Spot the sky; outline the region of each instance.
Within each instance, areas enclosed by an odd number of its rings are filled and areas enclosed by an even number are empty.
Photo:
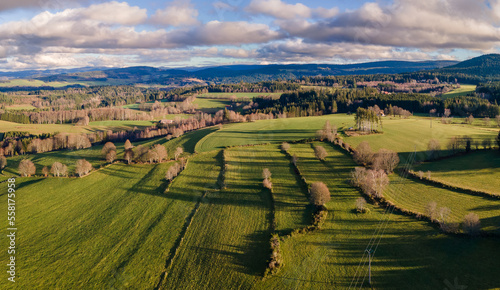
[[[483,54],[499,52],[500,38],[500,0],[393,0],[370,1],[342,0],[335,1],[247,0],[178,1],[139,0],[117,1],[93,0],[17,0],[0,2],[0,70],[6,71],[86,67],[121,67],[142,65],[160,67],[183,67],[237,64],[308,63],[352,63],[383,60],[463,60]]]

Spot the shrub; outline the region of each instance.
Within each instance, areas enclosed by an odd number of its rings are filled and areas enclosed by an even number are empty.
[[[278,234],[273,234],[270,240],[270,244],[271,252],[270,257],[267,268],[265,272],[264,276],[268,276],[277,273],[279,269],[283,266],[283,260],[281,255],[280,246],[280,240]]]
[[[420,180],[422,180],[424,176],[424,172],[422,171],[418,171],[417,174]]]
[[[268,168],[264,168],[262,173],[262,177],[263,179],[267,179],[271,178],[271,174],[272,175],[269,169]]]
[[[288,151],[290,148],[290,144],[286,143],[288,142],[283,142],[281,145],[281,149],[284,151]]]
[[[266,188],[271,190],[272,188],[272,182],[267,178],[263,180],[263,186]]]
[[[329,202],[331,198],[330,193],[327,186],[324,183],[320,182],[316,182],[311,185],[310,191],[309,189],[310,197],[310,202],[315,205],[318,206],[322,206],[328,202]]]
[[[366,206],[366,201],[363,197],[359,197],[356,201],[355,208],[356,206],[356,211],[359,213],[365,213],[369,211],[369,210]]]
[[[480,232],[480,220],[478,215],[474,213],[469,213],[464,217],[463,224],[463,228],[464,232],[470,235],[475,236],[479,234]]]
[[[328,154],[324,147],[322,146],[315,146],[314,150],[315,152],[315,157],[320,160],[323,161],[324,161]]]

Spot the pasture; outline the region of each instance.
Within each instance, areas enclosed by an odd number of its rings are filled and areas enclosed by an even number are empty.
[[[460,188],[481,191],[496,195],[500,195],[500,151],[496,150],[478,150],[465,155],[432,162],[425,163],[416,167],[414,171],[431,171],[431,178],[442,183]]]
[[[286,155],[280,149],[281,142],[313,138],[328,120],[340,129],[352,126],[354,117],[339,114],[318,117],[266,120],[201,129],[168,141],[161,138],[132,143],[148,145],[163,144],[170,154],[178,147],[182,147],[189,161],[186,169],[168,186],[164,174],[173,163],[127,165],[119,163],[102,168],[83,178],[17,178],[20,246],[19,263],[20,274],[17,289],[49,288],[182,289],[313,289],[368,288],[365,250],[370,243],[376,251],[372,262],[373,288],[443,289],[458,276],[460,284],[472,289],[500,288],[500,277],[490,262],[500,260],[497,238],[486,237],[470,238],[444,234],[429,222],[388,211],[381,206],[368,204],[369,213],[356,214],[354,202],[363,195],[349,183],[351,171],[356,167],[351,156],[333,145],[321,142],[291,144],[289,153],[298,157],[297,165],[309,185],[321,181],[327,185],[331,193],[331,201],[327,203],[328,217],[320,230],[303,234],[289,234],[311,224],[313,208],[309,204],[307,192]],[[429,201],[436,201],[439,207],[450,207],[450,221],[459,221],[469,212],[478,213],[484,230],[493,233],[499,231],[500,201],[432,186],[415,179],[400,180],[394,174],[384,196],[399,206],[422,213]],[[386,148],[398,151],[403,161],[406,154],[415,150],[424,158],[428,140],[437,139],[444,145],[451,136],[468,134],[476,138],[491,138],[497,132],[470,126],[434,124],[430,129],[428,118],[384,119],[384,134],[342,138],[353,147],[366,139],[374,150]],[[71,166],[76,159],[86,158],[97,168],[105,163],[100,153],[101,146],[85,150],[52,152],[11,158],[5,176],[17,174],[16,163],[22,158],[31,158],[39,170],[57,160]],[[276,275],[262,279],[270,253],[269,241],[272,231],[280,234],[284,265]],[[478,168],[464,166],[474,161],[496,176],[495,160],[481,151],[466,155],[469,161],[452,158],[440,161],[462,165],[464,175]],[[273,193],[262,187],[262,168],[270,168]],[[323,162],[314,157],[314,148],[317,144],[326,148],[328,155]],[[451,165],[430,163],[419,166],[434,166],[433,177]],[[0,202],[6,203],[6,184],[0,182]],[[118,158],[123,155],[123,144],[117,144]],[[476,184],[491,183],[491,178],[478,179]],[[225,147],[263,143],[271,144],[243,147]],[[6,260],[6,251],[1,251],[0,259]],[[227,186],[221,189],[222,178]]]
[[[443,96],[441,97],[446,99],[460,96],[464,96],[468,95],[468,94],[476,91],[476,85],[461,84],[461,87],[451,91],[442,95]]]

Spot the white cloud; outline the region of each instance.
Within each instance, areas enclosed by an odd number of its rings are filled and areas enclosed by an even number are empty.
[[[103,23],[109,23],[127,25],[134,25],[143,23],[147,18],[147,10],[136,6],[132,7],[127,3],[123,2],[119,3],[115,1],[96,5],[92,5],[87,8],[79,9],[78,13],[85,19],[90,19],[99,21]]]
[[[249,12],[255,14],[261,14],[271,16],[280,19],[311,18],[314,14],[314,16],[322,18],[329,18],[335,16],[338,12],[337,8],[330,9],[322,8],[313,9],[301,3],[291,4],[286,3],[280,0],[252,0],[248,7],[245,9]]]
[[[197,19],[198,12],[189,1],[182,2],[178,1],[164,9],[157,10],[153,16],[151,17],[151,21],[156,24],[171,26],[186,26],[195,25],[199,23]]]

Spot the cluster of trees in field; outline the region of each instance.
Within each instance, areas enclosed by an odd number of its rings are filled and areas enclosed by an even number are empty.
[[[50,169],[46,166],[42,168],[42,174],[47,178],[50,172],[55,177],[62,177],[69,176],[68,166],[59,162],[54,162]],[[23,159],[19,164],[18,168],[19,174],[23,177],[30,177],[36,173],[36,167],[34,163],[28,159]],[[76,161],[75,172],[75,176],[82,177],[86,175],[93,170],[91,163],[84,159],[80,159]]]

